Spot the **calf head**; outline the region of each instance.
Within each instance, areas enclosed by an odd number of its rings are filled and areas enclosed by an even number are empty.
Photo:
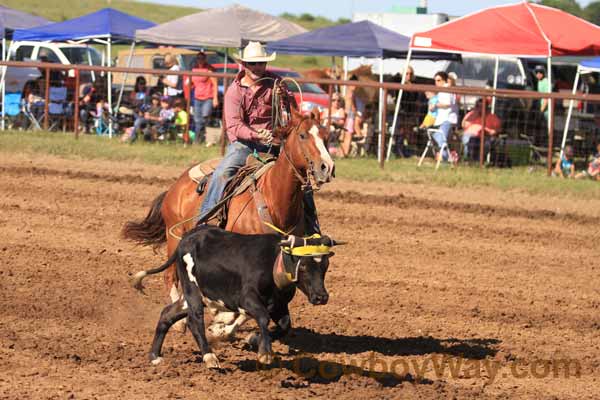
[[[334,253],[330,251],[331,247],[345,243],[336,241],[326,236],[322,237],[316,235],[310,238],[300,238],[291,236],[286,240],[280,243],[283,253],[283,258],[286,270],[293,270],[292,277],[289,282],[295,282],[297,287],[306,295],[311,304],[318,305],[322,305],[327,304],[329,296],[324,283],[329,264],[329,259]]]

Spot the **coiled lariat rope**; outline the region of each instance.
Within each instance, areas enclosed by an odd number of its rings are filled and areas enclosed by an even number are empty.
[[[223,205],[232,198],[235,192],[234,192],[222,199],[205,215],[200,219],[201,214],[199,213],[177,223],[168,229],[168,235],[178,240],[182,240],[182,236],[177,235],[174,230],[191,221],[198,219],[198,223],[207,222],[221,207]],[[273,112],[271,118],[273,131],[277,128],[286,125],[283,117],[280,94],[277,93],[277,90],[273,90],[271,103]],[[286,81],[290,81],[297,86],[300,96],[300,106],[303,101],[302,89],[298,82],[294,79],[290,77],[279,78],[263,77],[254,82],[251,87],[264,80],[270,80],[274,81],[273,88],[276,89],[281,84]],[[271,148],[271,144],[269,144],[269,153]],[[288,160],[291,165],[291,160]],[[299,175],[295,169],[296,174]]]

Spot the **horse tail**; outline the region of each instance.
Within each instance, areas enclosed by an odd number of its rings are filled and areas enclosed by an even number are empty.
[[[174,251],[173,253],[165,263],[159,267],[154,269],[146,270],[137,272],[134,276],[130,278],[130,282],[133,287],[139,291],[143,291],[142,281],[146,276],[156,274],[164,271],[165,270],[176,261],[178,255],[178,251]]]
[[[146,217],[140,221],[128,221],[124,226],[122,230],[122,237],[133,241],[142,246],[151,246],[156,250],[166,242],[166,224],[162,215],[161,209],[167,190],[155,198],[152,203],[149,211]]]

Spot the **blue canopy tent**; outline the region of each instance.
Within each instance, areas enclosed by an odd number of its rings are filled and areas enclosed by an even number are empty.
[[[383,82],[383,58],[406,58],[410,45],[410,38],[380,26],[370,21],[359,21],[320,29],[297,35],[281,40],[269,43],[267,47],[269,51],[276,51],[280,53],[327,56],[361,57],[378,58],[380,62],[380,82]],[[442,53],[418,52],[418,58],[429,59],[448,59],[458,58],[458,56]],[[382,107],[383,103],[383,91],[380,89],[379,104],[379,122],[380,132],[383,125]],[[347,65],[346,58],[344,64]]]
[[[107,50],[106,65],[111,67],[112,55],[111,44],[116,43],[131,42],[133,47],[135,43],[135,31],[139,29],[145,29],[155,26],[154,23],[122,12],[111,8],[104,8],[96,12],[62,22],[29,29],[18,29],[14,31],[13,40],[18,41],[28,40],[33,41],[67,41],[77,43],[82,43],[91,41],[106,45]],[[112,74],[108,72],[108,103],[112,113]],[[112,124],[109,128],[109,136],[112,136]]]
[[[576,94],[579,83],[580,76],[583,74],[587,74],[595,72],[600,72],[600,57],[598,57],[593,59],[585,60],[579,63],[576,74],[572,91],[572,94]],[[569,106],[567,116],[564,127],[563,136],[561,144],[560,158],[561,156],[561,159],[566,145],[566,141],[572,115],[574,104],[574,100],[569,100]]]

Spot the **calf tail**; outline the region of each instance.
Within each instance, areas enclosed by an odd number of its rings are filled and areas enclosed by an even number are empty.
[[[146,276],[156,274],[164,271],[165,270],[176,261],[178,252],[174,251],[173,253],[165,263],[159,267],[154,269],[146,270],[138,272],[132,277],[130,279],[130,283],[136,290],[142,291],[143,289],[142,281]]]

